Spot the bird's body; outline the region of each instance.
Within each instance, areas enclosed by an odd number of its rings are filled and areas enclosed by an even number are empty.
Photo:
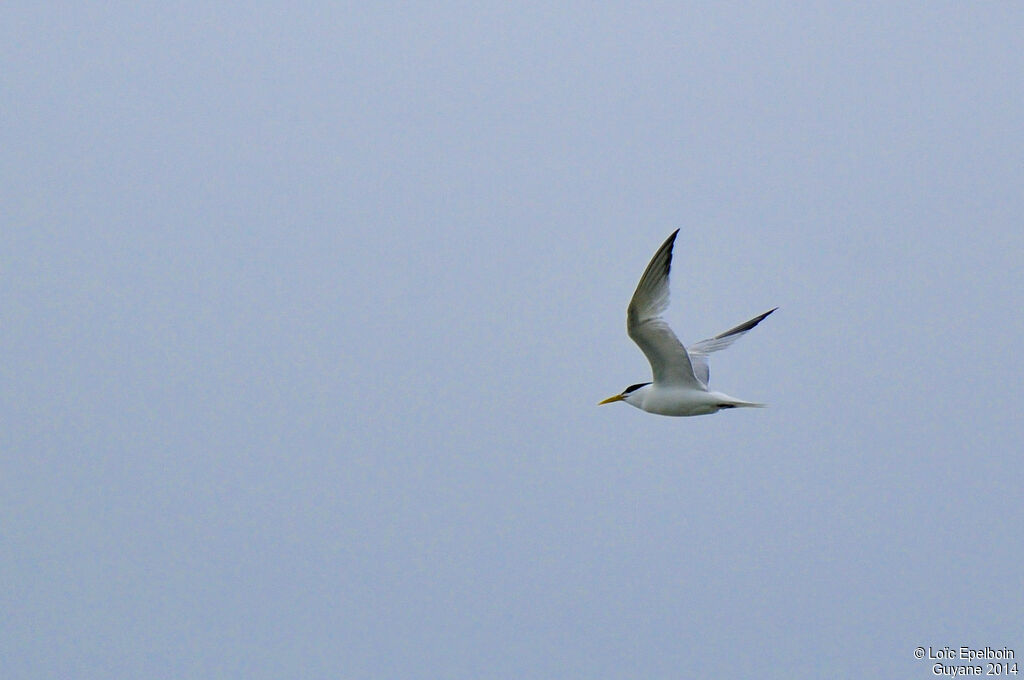
[[[738,400],[723,393],[677,386],[658,386],[652,383],[644,386],[636,390],[622,400],[647,412],[668,416],[691,416],[711,414],[723,409],[739,407],[759,407],[764,405]]]
[[[604,400],[601,404],[622,401],[648,412],[668,416],[690,416],[711,414],[723,409],[741,407],[762,407],[762,404],[737,399],[723,393],[708,390],[709,370],[707,354],[726,348],[775,310],[771,310],[712,338],[695,343],[688,352],[661,316],[669,305],[669,274],[677,229],[655,254],[641,278],[627,311],[627,332],[646,355],[652,367],[653,381],[630,386],[620,394]]]

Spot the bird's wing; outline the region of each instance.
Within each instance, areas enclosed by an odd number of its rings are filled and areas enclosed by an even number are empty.
[[[692,348],[688,353],[690,357],[691,365],[696,378],[706,387],[709,383],[709,364],[706,355],[693,352]]]
[[[661,316],[669,304],[669,276],[674,242],[678,231],[677,229],[656,252],[640,280],[627,311],[627,333],[645,354],[651,364],[654,382],[660,385],[678,385],[704,390],[704,386],[696,377],[687,351]]]
[[[778,308],[774,308],[718,335],[693,344],[689,347],[689,353],[692,365],[697,378],[707,385],[709,378],[709,370],[707,357],[709,353],[725,349],[758,324]]]

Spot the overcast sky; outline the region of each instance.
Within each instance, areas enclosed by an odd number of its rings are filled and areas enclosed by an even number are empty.
[[[322,3],[4,3],[0,10],[0,658],[5,678],[667,678],[934,677],[914,647],[1007,646],[1024,657],[1024,424],[1024,228],[1024,3],[934,1],[910,3]],[[673,419],[598,401],[650,376],[646,360],[625,334],[625,306],[652,253],[678,227],[668,320],[686,343],[708,337],[777,305],[781,309],[711,363],[711,387],[771,407]]]

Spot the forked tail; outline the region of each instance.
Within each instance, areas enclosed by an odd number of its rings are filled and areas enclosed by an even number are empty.
[[[768,404],[762,403],[752,402],[734,399],[731,399],[720,404],[718,408],[722,409],[742,407],[757,408],[767,408]]]

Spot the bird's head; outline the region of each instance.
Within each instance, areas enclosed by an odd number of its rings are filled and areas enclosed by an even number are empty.
[[[644,388],[652,383],[647,382],[632,385],[628,387],[621,393],[601,401],[598,405],[602,405],[619,401],[623,401],[635,406],[639,406],[640,396],[643,388]]]

